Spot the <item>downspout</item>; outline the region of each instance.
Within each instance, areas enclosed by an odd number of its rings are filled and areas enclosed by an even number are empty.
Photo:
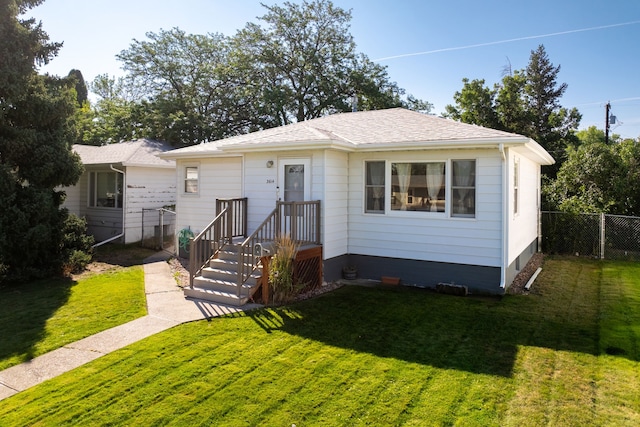
[[[118,173],[122,174],[123,180],[122,179],[123,185],[123,195],[122,218],[122,229],[121,233],[108,239],[93,245],[92,248],[95,248],[125,236],[125,215],[126,211],[125,207],[126,199],[125,191],[126,185],[126,175],[124,171],[114,168],[112,164],[110,164],[110,169]]]
[[[503,217],[502,220],[503,224],[502,231],[502,260],[500,270],[501,270],[500,277],[500,288],[505,290],[506,284],[506,271],[508,267],[508,253],[509,223],[508,219],[509,217],[508,194],[508,164],[504,146],[504,144],[500,143],[498,148],[500,152],[502,160],[502,185],[503,189],[502,194]]]

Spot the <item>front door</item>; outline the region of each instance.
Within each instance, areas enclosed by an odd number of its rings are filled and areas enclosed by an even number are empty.
[[[310,159],[283,159],[280,161],[279,176],[279,200],[287,202],[295,202],[310,200]]]

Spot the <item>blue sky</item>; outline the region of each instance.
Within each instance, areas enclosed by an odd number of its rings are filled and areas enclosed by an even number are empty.
[[[514,70],[525,68],[531,51],[543,43],[553,64],[562,66],[558,81],[568,83],[568,88],[561,102],[564,107],[577,107],[583,115],[580,129],[594,125],[603,130],[605,123],[605,104],[610,100],[612,113],[618,121],[611,131],[624,137],[637,138],[640,132],[640,0],[542,0],[521,2],[484,0],[415,1],[399,0],[334,0],[335,5],[352,10],[351,32],[361,52],[387,66],[390,78],[410,93],[435,105],[433,113],[440,114],[446,105],[453,103],[453,94],[462,88],[462,77],[484,79],[489,86],[499,81],[508,62]],[[65,76],[72,68],[79,69],[89,83],[98,74],[121,75],[120,64],[114,55],[129,47],[133,39],[144,40],[146,32],[177,27],[189,33],[220,33],[231,35],[266,11],[257,0],[183,0],[179,2],[163,0],[48,0],[26,14],[41,20],[52,41],[61,41],[65,43],[58,57],[41,71]],[[269,0],[262,0],[266,4],[282,4]]]

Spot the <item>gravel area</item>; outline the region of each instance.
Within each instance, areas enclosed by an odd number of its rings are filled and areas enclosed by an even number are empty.
[[[188,260],[184,258],[173,257],[168,260],[171,272],[177,283],[180,287],[184,288],[189,286]]]
[[[542,266],[544,259],[544,255],[541,253],[534,254],[526,265],[518,274],[507,291],[508,294],[528,294],[529,292],[524,288],[528,281],[538,268]],[[536,286],[534,284],[532,288]]]

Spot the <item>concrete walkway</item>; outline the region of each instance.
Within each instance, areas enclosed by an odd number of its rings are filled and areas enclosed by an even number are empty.
[[[240,308],[218,304],[206,301],[185,299],[182,289],[178,287],[166,260],[172,255],[167,252],[161,252],[146,259],[143,266],[144,270],[145,289],[148,315],[130,322],[96,334],[0,372],[0,400],[50,379],[135,342],[183,323],[210,318],[255,308],[260,305],[254,304],[247,304]]]

